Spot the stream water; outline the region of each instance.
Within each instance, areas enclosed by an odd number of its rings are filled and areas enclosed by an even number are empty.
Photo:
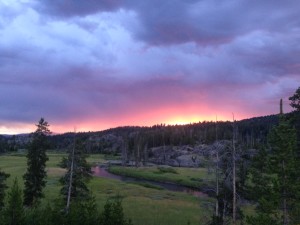
[[[139,183],[137,182],[147,183],[153,185],[158,186],[164,189],[172,191],[188,193],[194,196],[201,197],[206,196],[208,195],[204,193],[194,189],[176,184],[171,183],[167,183],[152,181],[147,180],[138,178],[135,178],[117,175],[110,173],[104,168],[97,166],[96,167],[92,167],[93,175],[97,177],[101,177],[119,180],[125,182],[132,182]]]

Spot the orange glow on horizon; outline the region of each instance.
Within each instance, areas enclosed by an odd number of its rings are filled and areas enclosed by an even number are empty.
[[[214,115],[207,116],[203,115],[188,115],[171,116],[157,113],[157,114],[152,113],[152,115],[142,114],[144,115],[136,115],[132,118],[128,117],[118,121],[113,119],[109,120],[103,120],[97,119],[99,120],[84,121],[78,122],[75,127],[77,132],[100,131],[112,128],[120,127],[125,126],[152,126],[160,124],[171,125],[184,125],[202,122],[205,121],[216,121],[216,116]],[[58,126],[50,123],[50,128],[54,133],[58,133],[73,132],[74,130],[74,124],[66,124]],[[218,116],[218,121],[232,120],[232,117],[230,113],[229,117],[222,116]]]
[[[166,121],[165,122],[166,125],[184,125],[194,123],[198,123],[199,121],[203,121],[203,119],[199,117],[187,117],[189,118],[182,116],[176,116],[174,117],[173,117]]]
[[[75,127],[77,132],[99,131],[122,126],[151,126],[159,124],[174,125],[180,125],[191,124],[206,121],[216,121],[216,114],[218,121],[232,120],[232,112],[220,114],[216,112],[216,111],[205,106],[193,105],[181,105],[165,108],[158,108],[154,110],[141,109],[136,111],[136,114],[122,114],[122,118],[120,115],[114,115],[104,118],[91,118],[88,120],[82,120],[80,121],[75,118],[70,118],[73,120],[64,122],[50,120],[52,118],[44,118],[49,122],[51,131],[55,134],[70,132],[74,132]],[[13,124],[10,126],[0,126],[0,134],[11,134],[30,133],[36,131],[35,123],[29,124]],[[234,119],[239,120],[255,116],[256,115],[248,115],[240,113],[237,113]]]

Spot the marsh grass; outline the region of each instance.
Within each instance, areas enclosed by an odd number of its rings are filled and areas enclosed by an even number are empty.
[[[112,179],[93,177],[89,183],[89,187],[94,195],[98,206],[102,209],[108,198],[112,198],[117,195],[122,196],[122,203],[126,217],[132,219],[134,225],[186,225],[189,220],[191,225],[205,224],[211,213],[211,209],[206,206],[213,203],[213,199],[206,197],[200,199],[189,194],[158,189],[153,187],[146,187],[140,184],[132,183],[128,183]],[[64,170],[57,166],[65,154],[53,153],[48,153],[49,160],[47,163],[47,184],[44,192],[46,197],[42,200],[42,204],[52,204],[59,196],[61,186],[59,182],[60,177],[64,174]],[[11,175],[7,184],[11,187],[14,177],[17,177],[22,188],[23,188],[23,179],[22,177],[26,170],[26,159],[25,154],[20,154],[16,155],[0,155],[0,168]],[[199,173],[205,173],[198,169],[185,172],[181,168],[176,168],[178,174],[170,173],[163,173],[162,176],[170,175],[175,176],[177,180],[179,174],[182,178],[188,174],[192,177]],[[98,163],[105,160],[102,155],[91,155],[88,159],[89,164]],[[158,171],[155,167],[153,170]]]
[[[135,182],[131,181],[133,182],[126,182],[129,183],[139,185],[144,187],[149,188],[160,190],[164,190],[164,188],[160,186],[152,184],[145,182],[138,182],[140,181]]]
[[[161,182],[173,183],[193,188],[201,189],[202,187],[206,187],[212,185],[214,180],[213,174],[209,174],[205,168],[185,168],[179,167],[181,168],[163,167],[160,166],[156,167],[138,167],[140,168],[131,167],[111,166],[109,168],[109,172],[120,175],[132,177]]]
[[[169,173],[178,174],[177,170],[171,167],[157,167],[157,170],[159,171],[153,172],[157,174]]]

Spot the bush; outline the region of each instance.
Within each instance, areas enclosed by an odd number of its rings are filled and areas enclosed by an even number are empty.
[[[178,174],[178,173],[174,168],[170,167],[158,167],[157,169],[159,170],[155,173],[161,174],[165,173],[169,173]]]
[[[24,220],[24,211],[23,206],[22,191],[19,186],[18,183],[17,179],[15,178],[14,182],[12,187],[8,193],[8,199],[6,205],[3,210],[3,214],[1,219],[4,225],[8,224],[9,225],[19,225],[23,224]]]
[[[116,198],[116,199],[112,201],[110,200],[107,201],[104,207],[104,211],[101,213],[100,218],[100,225],[132,225],[130,218],[129,220],[125,219],[121,202],[121,200],[120,198]]]

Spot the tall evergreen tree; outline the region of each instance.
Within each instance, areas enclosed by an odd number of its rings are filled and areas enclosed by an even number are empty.
[[[296,197],[295,202],[296,202],[291,212],[291,217],[293,221],[297,221],[299,224],[300,222],[300,173],[300,126],[300,86],[293,95],[288,99],[292,102],[289,104],[292,106],[294,110],[292,114],[292,123],[295,129],[296,129],[297,137],[296,158],[295,158],[297,166],[297,170],[294,177],[297,192],[295,194]]]
[[[273,188],[272,183],[273,175],[268,173],[268,163],[267,165],[268,160],[269,152],[267,152],[265,148],[261,148],[256,156],[253,158],[252,163],[250,170],[249,176],[251,181],[248,185],[248,197],[257,202],[258,204],[256,209],[257,215],[253,216],[247,218],[247,222],[252,225],[278,225],[277,206],[276,208],[277,203],[276,194]]]
[[[291,208],[294,197],[295,190],[294,179],[294,175],[296,168],[295,154],[296,140],[296,131],[290,125],[283,115],[281,115],[279,126],[271,131],[270,138],[271,150],[272,150],[269,161],[269,166],[270,172],[276,175],[276,178],[273,182],[274,186],[279,196],[279,204],[282,205],[283,223],[285,225],[290,224],[289,212]]]
[[[257,216],[248,218],[248,222],[251,224],[258,224],[258,220],[265,221],[273,221],[274,225],[277,218],[282,217],[281,224],[286,225],[291,224],[295,224],[291,216],[291,212],[297,202],[297,193],[299,192],[296,178],[297,174],[296,145],[296,131],[291,125],[289,120],[284,115],[282,111],[282,101],[281,103],[279,121],[279,125],[273,128],[269,136],[270,149],[268,155],[264,155],[264,167],[260,161],[256,161],[260,164],[254,169],[255,173],[252,173],[252,181],[257,195],[259,195],[258,200]]]
[[[48,158],[46,154],[46,150],[49,144],[46,136],[50,134],[49,125],[42,117],[37,125],[37,129],[33,134],[31,143],[30,143],[27,155],[27,172],[23,175],[25,188],[24,191],[24,205],[28,206],[32,206],[36,204],[43,196],[43,189],[46,185],[46,181],[45,179],[47,174],[45,169]]]
[[[0,211],[1,211],[4,205],[5,191],[7,189],[6,180],[10,175],[0,170]]]
[[[291,102],[290,104],[291,106],[294,110],[292,118],[294,126],[296,130],[297,134],[297,157],[300,158],[300,87],[299,87],[294,94],[294,95],[289,98],[289,99]]]

